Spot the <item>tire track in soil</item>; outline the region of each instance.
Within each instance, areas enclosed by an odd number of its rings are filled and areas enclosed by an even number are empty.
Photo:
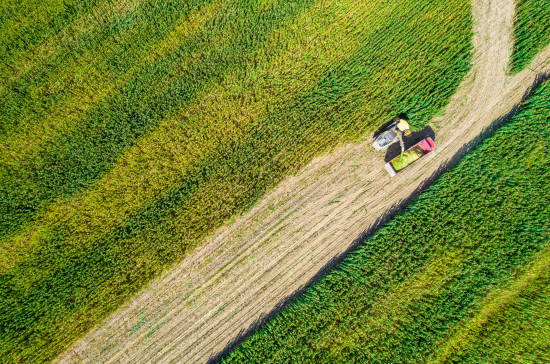
[[[317,158],[299,174],[286,180],[231,225],[227,225],[218,230],[180,264],[153,283],[98,327],[85,336],[56,360],[63,362],[204,362],[221,351],[239,335],[307,283],[334,258],[345,252],[363,232],[391,209],[403,203],[425,181],[455,156],[467,144],[520,103],[524,95],[540,74],[550,73],[550,46],[546,47],[525,70],[512,77],[506,76],[513,43],[514,0],[473,1],[474,35],[473,68],[452,98],[443,115],[432,120],[436,136],[437,149],[392,179],[383,170],[383,155],[372,150],[367,142],[344,146],[330,154]],[[147,319],[138,330],[133,329],[143,318]]]

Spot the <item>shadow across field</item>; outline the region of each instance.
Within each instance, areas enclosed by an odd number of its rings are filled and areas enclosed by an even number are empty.
[[[509,112],[493,121],[490,126],[485,129],[476,137],[468,143],[464,144],[453,157],[439,167],[434,173],[429,176],[406,198],[395,204],[390,208],[352,242],[347,250],[334,257],[322,268],[304,285],[281,301],[271,310],[267,313],[263,315],[245,330],[241,330],[237,336],[221,351],[210,358],[207,363],[217,363],[261,327],[278,314],[307,290],[342,262],[350,253],[356,249],[368,238],[412,202],[424,191],[434,183],[442,174],[456,166],[461,159],[467,154],[481,144],[483,140],[493,135],[496,130],[507,122],[519,112],[522,103],[528,99],[538,88],[542,83],[550,79],[550,73],[539,73],[536,77],[534,81],[524,94],[520,102],[513,107]],[[429,126],[420,131],[427,133],[432,130]],[[420,135],[433,136],[428,134],[419,134],[418,138]]]

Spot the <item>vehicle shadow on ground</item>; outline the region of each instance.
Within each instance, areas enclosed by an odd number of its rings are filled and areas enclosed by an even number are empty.
[[[425,126],[422,130],[418,131],[414,131],[410,136],[404,136],[404,142],[405,150],[411,147],[425,138],[430,137],[435,141],[435,131],[429,126]],[[398,142],[389,146],[386,152],[384,160],[386,162],[388,162],[399,155],[401,151],[400,143]]]
[[[529,98],[538,88],[542,83],[550,79],[550,74],[546,73],[539,73],[536,77],[533,83],[524,94],[520,102],[513,107],[508,113],[500,117],[495,120],[475,138],[460,148],[447,162],[443,164],[433,173],[429,176],[406,198],[398,202],[391,207],[352,242],[348,248],[342,253],[334,257],[326,264],[304,285],[299,288],[292,294],[283,299],[272,309],[268,312],[262,315],[252,324],[245,330],[241,330],[234,339],[227,344],[225,348],[210,358],[207,363],[218,363],[227,355],[267,322],[273,318],[294,301],[337,266],[353,251],[363,244],[365,240],[373,234],[419,196],[425,190],[435,182],[444,172],[455,167],[464,156],[482,143],[487,138],[494,134],[497,129],[508,121],[517,114],[520,109],[521,104]]]

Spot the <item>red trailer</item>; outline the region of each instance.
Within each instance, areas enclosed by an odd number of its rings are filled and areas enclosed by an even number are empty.
[[[385,168],[391,177],[395,176],[397,173],[425,155],[431,152],[436,147],[434,142],[431,137],[427,137],[416,144],[402,153],[398,156],[392,159],[390,162],[386,163]]]

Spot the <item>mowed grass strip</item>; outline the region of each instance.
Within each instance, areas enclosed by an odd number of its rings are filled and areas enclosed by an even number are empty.
[[[380,8],[370,4],[350,2],[317,3],[291,22],[273,31],[265,45],[254,53],[246,68],[235,68],[223,80],[202,92],[201,97],[187,109],[160,123],[158,129],[141,139],[93,189],[71,200],[72,206],[56,207],[58,215],[45,215],[37,231],[44,235],[27,235],[36,242],[31,246],[22,238],[23,254],[4,265],[5,285],[13,291],[1,306],[19,307],[17,311],[5,311],[5,317],[18,317],[10,323],[5,356],[30,359],[35,355],[53,355],[100,320],[156,275],[179,259],[228,217],[243,211],[286,175],[296,171],[318,153],[345,139],[355,138],[394,114],[396,104],[425,117],[420,125],[443,106],[469,68],[470,6],[463,2],[417,2],[412,13],[410,3],[395,1]],[[108,191],[124,194],[130,191],[145,191],[145,195],[116,196]],[[391,75],[396,86],[384,91]],[[111,201],[123,204],[108,210]],[[417,51],[398,52],[419,45]],[[205,134],[193,134],[194,127]],[[374,118],[363,118],[363,111]],[[211,129],[203,120],[211,120]],[[136,210],[125,211],[127,205]],[[84,226],[74,226],[80,220]]]
[[[139,72],[119,89],[114,91],[114,95],[90,110],[84,117],[77,112],[78,128],[47,142],[36,154],[19,153],[12,158],[8,152],[0,171],[1,186],[5,197],[0,208],[9,210],[11,214],[4,214],[1,227],[5,234],[15,230],[55,198],[67,198],[89,186],[114,163],[117,157],[170,113],[174,115],[202,92],[207,92],[231,69],[246,69],[249,60],[256,56],[255,49],[264,42],[270,31],[279,26],[312,1],[288,3],[268,1],[256,1],[242,2],[219,12],[202,27],[198,33],[186,39],[169,34],[173,40],[183,40],[182,44],[161,57],[149,55],[155,61]],[[263,48],[265,58],[277,52],[277,48]],[[170,50],[174,45],[165,40],[159,45]],[[267,10],[263,12],[255,11],[263,4]]]
[[[515,43],[512,58],[511,66],[512,72],[518,72],[528,65],[535,55],[545,47],[550,45],[550,5],[547,0],[516,0],[516,12],[514,28]]]
[[[223,362],[296,362],[310,361],[333,362],[426,362],[448,340],[455,340],[452,334],[486,309],[490,292],[512,286],[517,272],[539,257],[537,253],[547,249],[550,217],[550,198],[543,193],[550,187],[550,158],[544,154],[550,139],[549,114],[550,84],[546,83],[523,107],[520,113],[462,161],[455,169],[445,174],[402,213],[366,241],[337,267],[227,356]],[[543,336],[532,340],[523,340],[525,357],[519,349],[515,360],[544,356]],[[510,325],[507,336],[523,336],[518,326]],[[476,358],[492,357],[481,344],[477,349]],[[469,350],[464,357],[450,355],[450,360],[471,358]],[[521,306],[530,302],[526,297],[513,302]],[[505,319],[498,314],[492,320],[495,331],[499,317]],[[545,308],[532,314],[544,317]],[[499,332],[489,333],[497,341]],[[542,309],[534,304],[531,309]]]

